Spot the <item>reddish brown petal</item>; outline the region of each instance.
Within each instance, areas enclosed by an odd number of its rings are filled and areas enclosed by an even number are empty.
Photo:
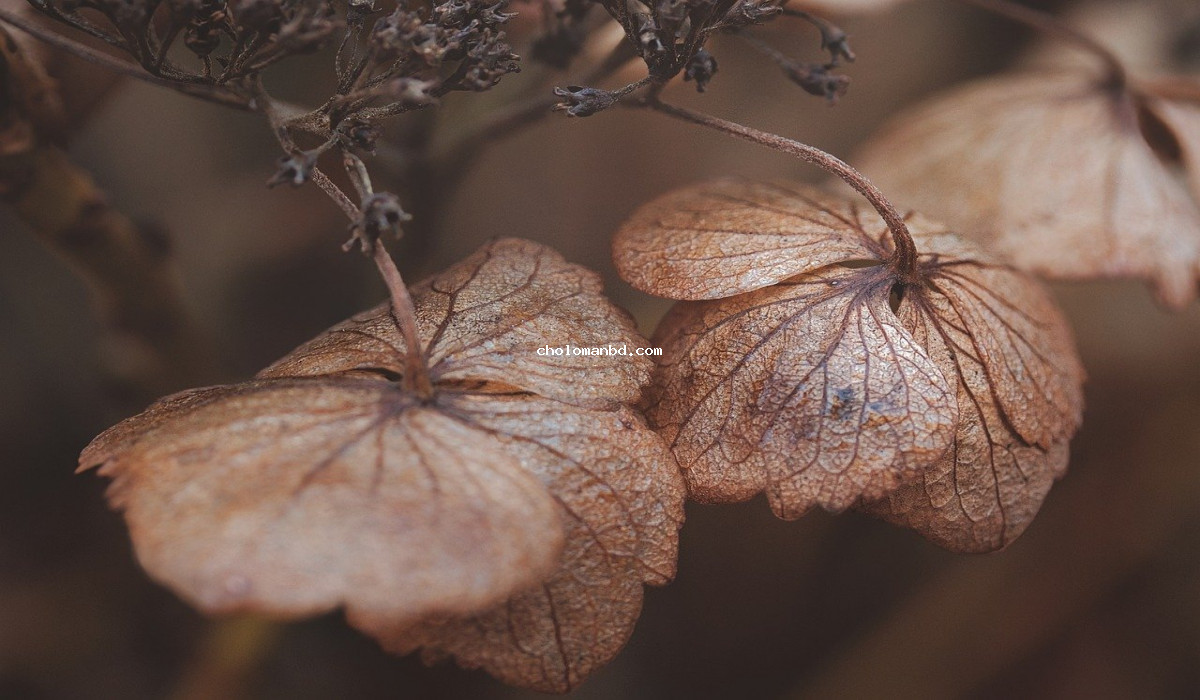
[[[707,502],[739,501],[765,490],[774,511],[785,519],[798,517],[815,505],[839,512],[863,498],[878,499],[917,475],[949,447],[957,416],[951,386],[901,324],[887,305],[892,284],[885,267],[854,269],[834,267],[758,291],[724,300],[682,304],[667,322],[659,341],[667,352],[655,377],[655,398],[647,415],[669,442],[684,471],[691,497]]]
[[[1036,282],[992,260],[977,247],[914,213],[905,218],[920,255],[915,280],[902,284],[890,264],[891,239],[878,223],[859,234],[876,261],[850,260],[727,299],[678,303],[661,324],[655,339],[665,350],[646,406],[652,424],[664,434],[684,471],[691,496],[704,501],[743,500],[764,489],[776,513],[796,518],[814,504],[834,511],[856,505],[920,532],[948,548],[965,551],[993,550],[1012,541],[1032,519],[1054,479],[1066,468],[1067,444],[1080,422],[1082,372],[1068,328],[1044,290]],[[761,209],[763,218],[790,207],[802,213],[812,199],[800,197]]]
[[[109,498],[124,513],[140,560],[148,571],[200,608],[212,612],[247,610],[287,616],[307,615],[343,606],[361,618],[413,619],[433,613],[462,613],[479,610],[542,578],[555,566],[563,541],[555,502],[492,435],[430,407],[421,406],[386,382],[352,379],[263,381],[176,395],[102,434],[82,453],[81,464],[113,479]]]
[[[1032,521],[1055,479],[1065,472],[1068,455],[1067,444],[1080,423],[1082,406],[1080,386],[1083,376],[1067,326],[1042,288],[1022,275],[1003,268],[969,261],[945,259],[928,270],[930,286],[908,295],[899,309],[900,318],[947,376],[956,377],[960,422],[953,448],[922,477],[865,510],[898,524],[912,528],[944,547],[961,552],[989,551],[1009,545]]]
[[[662,584],[673,578],[684,490],[676,465],[663,443],[632,410],[593,411],[569,407],[534,397],[462,396],[446,404],[447,410],[502,440],[557,498],[567,533],[567,545],[558,570],[544,582],[473,618],[435,618],[415,627],[379,625],[357,619],[352,622],[377,637],[389,648],[404,654],[422,646],[429,655],[450,654],[466,667],[481,667],[507,683],[547,692],[566,692],[615,655],[630,636],[641,607],[643,583]]]

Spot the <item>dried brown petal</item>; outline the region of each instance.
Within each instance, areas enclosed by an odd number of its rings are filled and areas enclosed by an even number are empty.
[[[1068,459],[1067,441],[1080,422],[1081,404],[1079,385],[1082,375],[1066,325],[1046,294],[1035,284],[1015,272],[978,260],[957,258],[925,268],[931,286],[923,294],[907,296],[898,309],[900,318],[947,376],[956,377],[960,424],[955,446],[920,478],[865,510],[898,524],[914,528],[941,546],[957,551],[990,551],[1012,542],[1031,523],[1054,480],[1065,472]]]
[[[762,288],[817,267],[849,259],[876,259],[883,245],[859,235],[862,228],[858,207],[816,190],[775,183],[758,183],[739,180],[721,180],[672,192],[637,210],[619,230],[614,239],[614,261],[621,276],[636,287],[651,294],[677,299],[714,299]]]
[[[629,318],[602,297],[597,278],[535,243],[510,239],[497,242],[413,290],[421,341],[431,369],[432,397],[410,394],[402,381],[405,345],[386,307],[330,330],[244,384],[196,390],[170,397],[99,436],[80,458],[83,469],[97,465],[114,480],[110,492],[114,505],[124,510],[140,559],[149,571],[206,611],[242,609],[293,616],[344,606],[351,622],[397,650],[452,654],[511,683],[548,690],[567,690],[614,656],[627,639],[640,610],[643,583],[663,584],[673,576],[685,488],[666,444],[624,403],[636,398],[648,370],[643,357],[539,356],[542,345],[642,344]]]
[[[816,219],[842,222],[838,232],[815,231],[816,238],[857,240],[860,253],[843,260],[819,258],[773,286],[721,300],[683,303],[670,313],[655,336],[665,353],[655,374],[647,415],[672,446],[693,496],[706,501],[742,500],[765,488],[775,512],[794,518],[815,504],[835,511],[855,505],[917,530],[946,547],[961,551],[982,551],[1005,546],[1021,532],[1038,509],[1051,483],[1065,469],[1066,445],[1080,422],[1082,373],[1067,326],[1039,284],[986,258],[976,247],[915,214],[906,218],[920,253],[917,283],[902,284],[890,266],[891,240],[883,222],[827,195],[801,189],[789,202],[772,196],[760,210],[773,231]],[[688,198],[677,195],[649,204],[635,217],[640,255],[661,257],[679,271],[691,260],[726,255],[720,241],[701,235],[689,246],[672,225],[655,232],[646,221],[672,221],[669,208]],[[748,228],[735,232],[744,243],[736,257],[754,258],[756,245],[773,251],[773,236]],[[631,283],[651,292],[705,280],[633,278]],[[630,239],[617,237],[616,260],[628,258],[620,246]],[[754,207],[753,201],[737,201],[738,212]]]
[[[501,382],[548,397],[594,408],[636,401],[649,376],[652,360],[631,353],[645,344],[628,315],[604,299],[598,274],[564,261],[557,252],[528,240],[497,239],[460,263],[414,287],[412,295],[433,381],[480,380]],[[400,376],[404,370],[404,342],[386,304],[332,328],[261,372],[260,377],[300,376],[368,369],[385,370]],[[559,347],[569,345],[576,347],[627,347],[630,355],[549,355],[537,353],[542,346]]]
[[[507,683],[547,692],[566,692],[615,655],[628,639],[641,609],[643,583],[664,584],[674,577],[678,529],[682,521],[683,482],[665,445],[630,408],[602,411],[571,408],[546,400],[495,396],[465,397],[454,409],[468,421],[508,441],[527,468],[539,476],[558,500],[567,534],[567,546],[558,570],[544,582],[479,615],[463,619],[431,619],[413,627],[357,623],[393,650],[403,654],[423,646],[428,658],[450,653],[466,667],[481,667]]]
[[[798,518],[814,505],[841,512],[863,498],[875,500],[895,490],[903,481],[919,477],[927,464],[943,455],[952,440],[957,414],[951,386],[887,305],[893,283],[884,267],[853,270],[834,265],[748,294],[675,307],[669,337],[659,334],[654,341],[666,348],[649,417],[673,448],[685,472],[691,497],[704,502],[740,501],[765,490],[773,510],[782,518]]]
[[[430,407],[421,406],[391,383],[361,379],[261,381],[184,393],[161,401],[142,415],[106,431],[82,453],[81,466],[101,465],[100,473],[113,479],[109,493],[113,506],[123,510],[141,563],[150,573],[207,612],[250,610],[293,616],[312,614],[343,606],[358,615],[395,617],[473,611],[502,599],[511,591],[539,580],[555,565],[563,542],[554,500],[490,435]]]
[[[1176,307],[1195,299],[1200,271],[1200,170],[1197,161],[1200,121],[1195,115],[1198,103],[1175,94],[1158,97],[1153,86],[1135,91],[1105,87],[1085,74],[1009,77],[983,81],[958,90],[897,118],[868,148],[861,162],[864,171],[902,202],[938,217],[985,243],[1023,269],[1056,278],[1141,277],[1152,279],[1162,301]],[[1176,170],[1185,166],[1195,191],[1190,194]]]

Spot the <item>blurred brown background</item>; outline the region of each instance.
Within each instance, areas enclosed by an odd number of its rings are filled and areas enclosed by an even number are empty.
[[[1074,325],[1089,375],[1085,424],[1073,445],[1072,467],[1026,535],[1004,553],[971,557],[948,555],[910,534],[857,515],[776,521],[761,499],[737,506],[689,507],[676,583],[650,592],[635,637],[619,658],[575,693],[579,698],[742,697],[1200,697],[1200,305],[1178,314],[1162,311],[1138,283],[1096,283],[1055,287]],[[231,625],[216,628],[139,572],[119,516],[104,506],[102,479],[72,474],[77,454],[93,435],[148,401],[113,381],[85,289],[75,275],[7,213],[0,213],[0,698],[181,698],[191,691],[260,698],[405,697],[524,697],[481,674],[389,657],[334,616],[293,624],[265,643]],[[367,260],[340,252],[345,219],[315,188],[266,190],[278,151],[259,120],[141,84],[125,84],[73,139],[71,149],[126,214],[166,231],[190,307],[231,381],[241,379],[325,327],[384,297]],[[650,332],[665,306],[616,280],[609,259],[608,236],[636,205],[676,185],[725,174],[818,180],[818,171],[777,154],[635,110],[615,109],[584,121],[555,118],[489,150],[447,203],[439,233],[417,254],[399,261],[411,281],[462,256],[493,235],[517,235],[554,245],[569,259],[603,271],[613,296]],[[1027,31],[949,0],[914,0],[886,13],[838,19],[858,52],[850,93],[834,108],[802,93],[744,45],[720,38],[712,48],[721,68],[705,96],[679,84],[669,95],[714,113],[803,140],[845,157],[896,109],[958,81],[1020,63],[1079,60],[1071,51],[1041,48]],[[1158,70],[1200,72],[1200,14],[1192,1],[1042,3],[1109,39],[1136,65]],[[777,23],[762,35],[815,61],[816,34],[802,25]],[[496,96],[565,83],[568,77],[533,69],[505,80]],[[467,120],[488,101],[450,98],[443,112],[448,125]],[[300,84],[316,63],[277,78]],[[224,687],[211,669],[225,669],[234,681]]]

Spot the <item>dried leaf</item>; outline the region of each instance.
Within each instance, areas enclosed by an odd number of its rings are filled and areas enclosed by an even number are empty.
[[[1168,90],[1163,84],[1146,84],[1127,89],[1108,88],[1085,74],[1003,77],[969,85],[899,117],[868,147],[861,161],[864,171],[901,201],[950,223],[1025,269],[1053,278],[1136,277],[1151,279],[1162,302],[1178,307],[1196,298],[1200,259],[1200,82],[1180,81],[1189,88]],[[1192,184],[1190,194],[1180,170]]]
[[[753,222],[748,186],[717,183],[647,204],[617,236],[614,257],[620,273],[645,292],[671,297],[689,281],[705,288],[712,269],[738,270],[743,287],[723,286],[729,298],[681,302],[666,316],[653,341],[664,348],[647,403],[651,425],[663,433],[680,463],[692,497],[708,502],[742,501],[765,489],[773,510],[783,518],[797,517],[816,504],[834,512],[854,505],[919,531],[942,545],[962,552],[1001,548],[1018,536],[1039,508],[1051,481],[1063,472],[1067,443],[1080,421],[1082,375],[1067,326],[1039,284],[991,260],[971,244],[916,215],[906,218],[920,253],[918,283],[902,284],[889,264],[892,240],[879,216],[814,190],[777,185],[752,191],[772,193],[760,209],[760,218],[773,218],[764,234],[748,226],[735,231],[741,246],[730,263],[713,262],[730,250],[702,232],[691,246],[673,224],[656,234],[646,221],[674,222],[670,208],[699,196],[713,202],[725,186],[738,192],[736,221]],[[858,242],[840,261],[818,256],[789,269],[793,275],[768,288],[741,263],[763,248],[771,265],[780,230],[796,230],[819,219],[837,230],[813,229],[815,239]],[[673,273],[669,280],[640,273],[656,254]],[[803,238],[789,244],[804,251]]]
[[[630,319],[601,297],[598,277],[534,243],[504,238],[412,290],[421,339],[435,391],[427,400],[402,388],[405,347],[387,306],[335,327],[243,384],[202,389],[170,397],[99,436],[80,458],[82,468],[100,464],[115,506],[124,510],[139,557],[149,572],[207,611],[243,609],[294,617],[343,606],[351,622],[394,648],[445,650],[514,684],[565,691],[615,654],[628,638],[640,608],[642,583],[662,584],[673,577],[684,485],[664,443],[627,406],[649,374],[649,361],[639,356],[539,357],[541,345],[609,343],[643,347]],[[483,629],[504,617],[503,635]]]

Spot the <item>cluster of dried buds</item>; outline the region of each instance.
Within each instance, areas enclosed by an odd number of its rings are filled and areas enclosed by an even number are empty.
[[[400,6],[376,22],[361,42],[357,30],[363,23],[362,9],[352,5],[349,20],[351,29],[338,54],[338,111],[353,112],[366,102],[382,97],[390,103],[382,110],[387,113],[397,113],[436,102],[439,97],[451,91],[483,91],[495,86],[504,75],[519,71],[519,58],[506,41],[506,34],[499,28],[513,15],[505,12],[505,0],[494,3],[450,0],[427,11]]]
[[[615,0],[601,0],[601,4],[619,22],[645,62],[653,79],[659,82],[666,82],[681,72],[691,76],[701,88],[715,70],[715,62],[703,47],[710,35],[717,30],[736,29],[768,20],[780,14],[783,8],[780,0],[649,0],[645,3],[631,3]]]
[[[627,2],[623,0],[598,0],[623,29],[629,45],[645,63],[649,74],[645,80],[614,92],[579,86],[556,91],[563,101],[558,107],[572,116],[589,116],[610,106],[625,95],[648,84],[661,86],[681,74],[685,81],[694,82],[699,92],[704,92],[718,69],[718,60],[704,47],[710,36],[718,31],[737,35],[778,65],[786,77],[809,93],[833,101],[846,92],[850,79],[833,71],[844,61],[854,61],[846,33],[828,21],[803,11],[785,8],[782,0],[649,0],[645,2]],[[744,30],[780,16],[789,16],[807,21],[820,31],[822,49],[829,52],[829,60],[816,63],[797,61]],[[546,36],[555,40],[552,46],[558,53],[547,51],[553,62],[564,64],[570,50],[578,46],[569,42],[586,11],[586,6],[568,3],[558,15],[558,26]]]
[[[43,13],[100,39],[128,53],[153,75],[187,83],[225,84],[255,73],[289,56],[316,51],[326,44],[343,25],[329,0],[132,0],[31,0],[30,4]],[[195,66],[188,66],[185,53],[171,51],[180,41],[197,60]],[[102,25],[88,18],[90,13],[99,13],[108,21]]]
[[[282,134],[289,157],[272,182],[304,183],[308,179],[319,155],[335,145],[372,153],[378,133],[377,119],[432,105],[449,91],[486,91],[508,73],[519,71],[519,59],[507,42],[502,26],[512,15],[505,12],[505,0],[453,0],[428,7],[377,8],[373,0],[351,0],[347,3],[315,0],[29,0],[38,11],[129,53],[149,74],[169,82],[182,91],[278,116],[281,111],[257,79],[264,69],[288,57],[320,50],[340,40],[333,66],[337,85],[331,97],[311,112],[272,121],[277,130],[308,132],[327,145],[304,153],[290,144],[291,133]],[[93,21],[97,12],[105,21]]]

